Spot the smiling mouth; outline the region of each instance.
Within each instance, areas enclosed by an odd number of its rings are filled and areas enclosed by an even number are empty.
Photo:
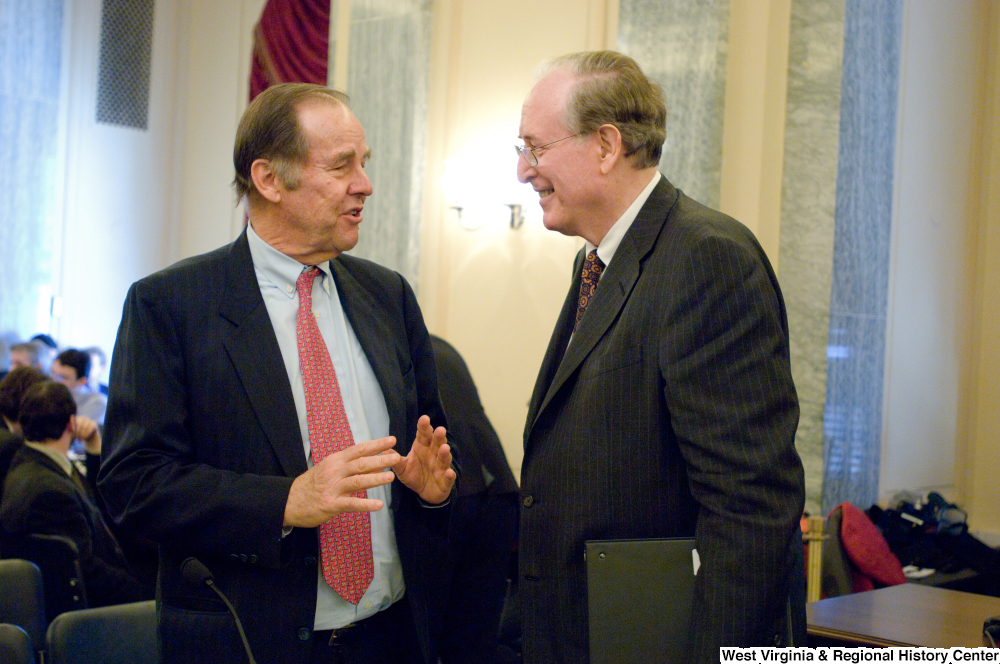
[[[548,196],[553,193],[554,193],[554,189],[546,189],[542,190],[537,190],[537,194],[538,193],[540,198],[544,198]]]

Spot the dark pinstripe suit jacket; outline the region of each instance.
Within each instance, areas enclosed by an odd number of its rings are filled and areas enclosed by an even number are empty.
[[[260,662],[307,662],[316,602],[318,541],[315,530],[297,528],[282,539],[281,526],[290,483],[307,468],[291,387],[270,320],[261,296],[245,233],[231,245],[185,261],[135,283],[129,291],[114,353],[100,489],[113,516],[125,527],[160,544],[158,600],[164,662],[244,662],[241,640],[225,607],[210,589],[184,581],[179,568],[188,555],[202,559],[238,610],[255,656]],[[418,416],[427,413],[435,426],[445,424],[438,396],[431,343],[411,289],[398,274],[364,260],[341,255],[330,263],[344,309],[382,388],[398,450],[405,455],[413,441]],[[431,650],[441,607],[448,509],[422,509],[415,494],[396,481],[392,486],[395,531],[410,603],[425,652]]]
[[[526,664],[577,664],[588,661],[587,603],[583,543],[591,539],[695,536],[702,563],[697,579],[691,628],[691,661],[718,661],[720,645],[772,645],[784,637],[788,570],[785,556],[804,503],[803,467],[793,445],[799,410],[790,372],[786,313],[776,278],[764,253],[748,229],[732,219],[686,197],[662,178],[617,249],[568,348],[584,253],[577,257],[574,281],[549,344],[529,406],[521,482],[520,572],[524,606],[524,651]]]

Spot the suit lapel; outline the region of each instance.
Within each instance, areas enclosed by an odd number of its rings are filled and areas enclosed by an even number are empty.
[[[619,245],[610,264],[602,276],[595,296],[560,361],[553,351],[554,344],[550,343],[531,405],[535,405],[543,376],[551,375],[552,368],[545,363],[558,362],[551,381],[544,390],[544,397],[536,411],[530,409],[524,441],[527,446],[531,427],[561,388],[578,369],[617,318],[627,301],[641,273],[642,263],[653,247],[677,198],[677,190],[662,176]],[[558,322],[553,341],[560,335],[569,336],[571,324],[570,316],[574,315],[581,276],[583,250],[576,260],[574,282]]]
[[[397,438],[397,449],[404,454],[408,451],[410,443],[405,432],[405,424],[399,416],[407,411],[403,399],[406,392],[402,379],[402,372],[398,362],[393,333],[378,314],[381,309],[373,296],[366,291],[340,260],[330,260],[330,267],[344,312],[372,368],[383,394],[390,420],[390,433]]]
[[[549,342],[529,404],[524,435],[524,444],[527,445],[529,434],[548,392],[554,376],[565,353],[572,331],[571,322],[575,317],[582,278],[582,267],[586,253],[581,249],[574,262],[572,282]]]
[[[226,263],[226,287],[219,313],[236,327],[232,335],[223,342],[260,424],[286,476],[295,477],[307,470],[307,466],[292,393],[286,377],[287,373],[269,316],[260,292],[250,253],[245,229],[242,235],[232,244]]]

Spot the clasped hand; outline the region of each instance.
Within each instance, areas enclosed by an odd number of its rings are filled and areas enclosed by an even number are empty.
[[[102,439],[100,429],[95,421],[85,416],[76,415],[72,418],[71,423],[73,430],[72,432],[75,439],[79,439],[84,443],[85,449],[88,454],[100,454],[102,450]]]
[[[409,453],[404,457],[392,449],[396,441],[393,436],[354,445],[328,456],[294,480],[286,504],[283,526],[313,528],[327,521],[336,514],[349,511],[377,511],[384,506],[383,501],[352,495],[360,491],[391,483],[395,477],[427,503],[437,504],[448,498],[457,475],[451,467],[452,456],[444,427],[432,428],[429,417],[425,415],[419,419],[415,438]]]

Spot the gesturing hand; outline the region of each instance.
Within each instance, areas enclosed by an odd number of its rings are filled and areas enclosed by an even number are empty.
[[[442,426],[432,430],[429,417],[425,415],[418,420],[416,436],[409,453],[391,468],[403,484],[415,492],[423,501],[433,504],[441,503],[448,498],[457,476],[451,467],[452,459],[450,447],[447,443],[446,431]]]
[[[349,511],[368,512],[380,510],[384,504],[382,500],[354,497],[352,493],[391,483],[394,478],[393,472],[383,470],[400,462],[401,456],[392,449],[397,439],[389,437],[357,444],[328,456],[294,480],[285,507],[284,526],[312,528],[326,522],[336,514]]]

